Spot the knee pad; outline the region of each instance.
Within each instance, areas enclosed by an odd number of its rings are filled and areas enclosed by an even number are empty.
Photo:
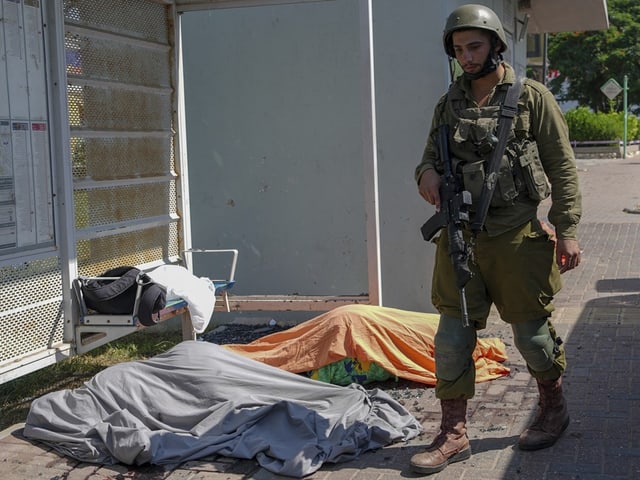
[[[556,345],[556,340],[555,335],[550,329],[549,323],[547,318],[543,318],[523,323],[512,324],[515,345],[526,362],[529,369],[535,372],[545,372],[553,368],[554,364]]]
[[[472,327],[462,327],[462,320],[457,318],[441,315],[440,323],[435,338],[435,356],[436,376],[440,379],[448,381],[453,381],[460,377],[473,363],[472,355],[476,344],[476,330]]]

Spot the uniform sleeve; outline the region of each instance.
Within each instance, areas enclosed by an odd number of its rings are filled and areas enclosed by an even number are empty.
[[[551,92],[542,85],[529,84],[531,93],[530,100],[530,130],[536,141],[539,151],[542,164],[551,185],[551,196],[552,204],[548,214],[549,221],[554,225],[558,238],[565,239],[577,239],[577,228],[581,215],[582,209],[577,170],[574,156],[569,139],[568,129],[564,116]]]
[[[434,140],[434,133],[441,122],[442,113],[446,99],[446,95],[444,95],[438,102],[435,108],[429,133],[424,150],[421,161],[416,168],[414,175],[415,180],[418,184],[423,173],[430,169],[434,169],[438,170],[437,165],[438,156],[436,146]]]

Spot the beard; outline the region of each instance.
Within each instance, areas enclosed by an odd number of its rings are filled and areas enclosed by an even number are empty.
[[[465,71],[463,74],[466,79],[471,80],[475,80],[483,77],[495,71],[500,64],[504,62],[502,54],[498,53],[493,53],[488,55],[480,71],[473,73]]]

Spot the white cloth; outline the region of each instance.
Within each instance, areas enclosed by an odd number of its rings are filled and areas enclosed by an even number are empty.
[[[212,281],[205,277],[197,277],[183,267],[175,265],[163,265],[151,271],[148,275],[154,282],[163,286],[167,289],[167,301],[174,300],[178,298],[184,299],[187,302],[194,330],[197,333],[203,333],[208,325],[213,313],[215,305],[215,288]]]

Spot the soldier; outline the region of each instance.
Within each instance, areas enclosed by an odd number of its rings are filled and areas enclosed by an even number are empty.
[[[575,163],[565,120],[552,94],[541,84],[529,79],[518,80],[512,67],[503,60],[502,54],[507,48],[503,26],[494,12],[485,6],[469,4],[455,9],[447,19],[443,37],[445,52],[457,61],[463,72],[437,104],[422,160],[415,171],[419,194],[439,211],[443,159],[438,158],[436,131],[441,124],[449,125],[449,148],[453,170],[463,187],[472,194],[471,223],[483,191],[484,173],[497,141],[496,126],[509,88],[521,88],[515,117],[508,135],[489,209],[481,231],[473,232],[466,226],[463,236],[472,250],[470,266],[473,275],[464,288],[470,327],[463,327],[461,301],[448,251],[447,234],[438,237],[432,287],[432,302],[441,315],[435,342],[437,384],[435,392],[441,404],[442,417],[440,432],[424,452],[412,457],[411,466],[417,472],[430,474],[443,470],[448,464],[470,458],[471,450],[466,431],[467,401],[474,396],[475,370],[472,355],[477,339],[477,331],[485,328],[491,306],[495,305],[502,320],[511,325],[515,344],[537,382],[540,397],[537,418],[520,436],[518,444],[522,450],[535,450],[552,446],[570,423],[561,381],[566,365],[564,348],[550,321],[553,297],[561,288],[560,274],[577,267],[580,262],[580,249],[577,239],[577,227],[581,214],[581,200]],[[552,202],[548,217],[555,228],[555,240],[537,218],[538,204],[551,193]]]

